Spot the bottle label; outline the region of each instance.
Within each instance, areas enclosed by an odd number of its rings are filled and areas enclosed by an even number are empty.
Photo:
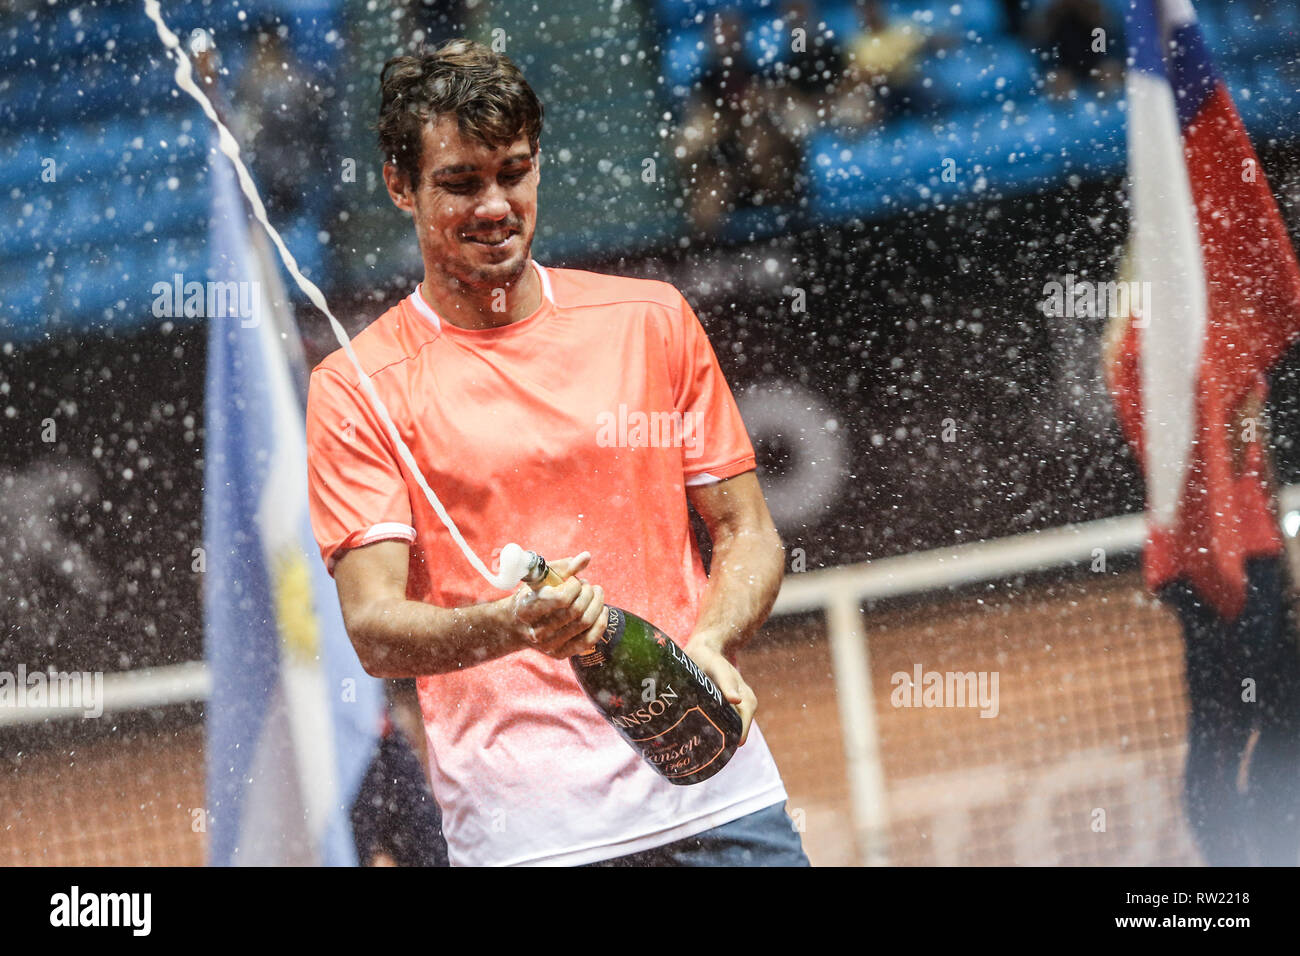
[[[686,652],[670,638],[656,627],[655,634],[662,639],[659,643],[666,648],[673,659],[683,666],[705,692],[709,694],[720,707],[724,705],[722,694],[710,678],[706,675]]]
[[[686,776],[699,772],[717,760],[726,747],[725,734],[700,707],[692,706],[672,726],[657,734],[642,738],[629,738],[639,745],[646,760],[656,767],[662,775],[669,778]]]
[[[607,625],[595,648],[590,653],[577,656],[578,664],[584,667],[591,667],[605,663],[608,659],[610,654],[621,638],[626,624],[626,618],[623,612],[618,608],[606,605],[607,615]]]

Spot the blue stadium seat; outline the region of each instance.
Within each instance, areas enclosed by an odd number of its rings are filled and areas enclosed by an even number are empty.
[[[1009,112],[994,103],[954,117],[941,135],[938,150],[956,161],[957,181],[946,192],[951,195],[983,190],[1012,188],[1041,176],[1046,168],[1062,165],[1054,111],[1045,104],[1034,104],[1025,110]]]
[[[860,33],[859,16],[852,2],[837,1],[814,6],[830,31],[842,41],[849,41]]]
[[[120,128],[110,124],[104,127],[69,125],[61,129],[58,140],[53,146],[60,181],[66,189],[88,181],[98,181],[115,170],[119,158],[115,150],[115,135]]]
[[[765,69],[773,64],[788,62],[791,52],[790,25],[778,17],[763,15],[754,17],[746,34],[746,53],[752,67],[759,70]]]
[[[39,336],[47,306],[46,301],[50,291],[48,271],[29,268],[7,269],[0,275],[0,343],[11,342],[20,343],[33,340]]]
[[[311,213],[300,216],[282,229],[282,237],[286,245],[296,260],[301,271],[315,282],[321,279],[327,251],[327,247],[319,242],[320,224],[315,216]]]
[[[1223,46],[1227,30],[1223,23],[1224,18],[1222,10],[1213,4],[1202,4],[1197,7],[1197,19],[1208,50],[1212,58],[1218,60],[1226,54]]]
[[[694,10],[690,0],[654,0],[653,5],[656,18],[660,27],[670,33],[679,29],[690,23]]]
[[[938,105],[966,108],[981,102],[993,102],[1027,93],[1034,88],[1035,78],[1033,57],[1022,45],[1013,40],[987,44],[969,44],[955,49],[938,51],[925,59],[920,67],[921,75],[930,81],[929,94]]]
[[[110,256],[107,261],[97,262],[82,259],[72,268],[65,267],[63,274],[64,280],[60,292],[59,301],[61,308],[94,323],[102,323],[104,311],[113,307],[116,300],[129,293],[123,287],[118,265]]]
[[[47,63],[53,60],[66,67],[92,57],[120,57],[137,52],[148,43],[160,44],[154,26],[143,14],[142,6],[122,5],[96,10],[94,6],[82,4],[71,9],[55,8],[41,14],[33,25],[26,21],[11,22],[0,34],[0,71],[20,69],[30,60]]]
[[[15,127],[56,128],[63,124],[88,122],[109,115],[121,113],[140,105],[166,104],[170,97],[170,72],[163,70],[134,71],[128,65],[118,70],[111,65],[97,64],[90,70],[83,70],[74,65],[53,74],[48,68],[37,71],[27,69],[9,79],[10,86],[0,111]]]
[[[665,80],[676,96],[686,95],[703,72],[707,32],[702,28],[675,33],[669,39],[664,58],[663,69]]]
[[[1272,137],[1282,133],[1295,131],[1300,124],[1296,115],[1300,112],[1300,93],[1294,75],[1284,75],[1279,66],[1271,62],[1263,61],[1258,63],[1237,67],[1227,73],[1227,88],[1246,127],[1255,136]]]
[[[705,24],[712,12],[727,9],[741,9],[741,4],[736,0],[656,0],[661,25],[670,31],[687,28],[693,24]]]
[[[38,140],[34,135],[25,135],[22,139],[8,141],[0,146],[0,189],[6,194],[13,188],[25,189],[34,185],[41,185],[42,159],[51,155],[51,144]],[[56,176],[58,167],[56,162]]]
[[[852,212],[850,205],[851,194],[864,183],[869,181],[865,175],[864,165],[854,161],[860,151],[863,157],[871,155],[866,148],[867,137],[863,137],[850,145],[841,135],[829,130],[814,132],[807,141],[804,157],[804,171],[810,185],[812,205],[821,215]]]
[[[964,50],[946,51],[926,58],[919,66],[919,71],[935,103],[944,106],[965,107],[992,96],[991,84],[987,82],[988,65],[970,51]]]
[[[57,194],[47,185],[26,188],[19,199],[6,197],[0,213],[11,226],[0,232],[0,258],[30,260],[39,258],[53,224],[57,219],[56,206]]]
[[[1114,103],[1100,105],[1095,102],[1080,101],[1073,104],[1073,108],[1062,112],[1059,117],[1058,139],[1062,142],[1066,162],[1062,171],[1077,174],[1089,179],[1122,174],[1127,166],[1126,131],[1126,114]]]
[[[0,117],[7,127],[19,130],[36,126],[42,117],[40,107],[42,79],[30,71],[14,72],[4,80],[6,89],[0,103]]]
[[[953,159],[960,169],[965,162],[958,143],[952,142],[951,128],[922,120],[908,119],[852,140],[827,132],[817,134],[810,140],[807,167],[813,186],[814,205],[821,214],[868,215],[885,212],[920,200],[937,198],[931,180],[938,180],[947,159]]]
[[[887,128],[886,136],[893,159],[901,168],[899,172],[903,180],[912,181],[925,174],[931,168],[940,165],[945,154],[940,148],[939,137],[935,134],[933,121],[926,119],[903,119]]]
[[[1286,53],[1294,58],[1297,48],[1297,30],[1300,26],[1300,12],[1291,1],[1260,5],[1258,12],[1253,5],[1240,0],[1228,5],[1222,12],[1222,23],[1224,34],[1220,42],[1225,56],[1230,59],[1249,60],[1271,53]],[[1255,19],[1257,13],[1261,19]]]
[[[956,38],[972,35],[994,39],[1005,30],[1004,18],[996,0],[892,0],[887,7],[889,17],[906,20],[922,28],[926,33],[944,35]]]

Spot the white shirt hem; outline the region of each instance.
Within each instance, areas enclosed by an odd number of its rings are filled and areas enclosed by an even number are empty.
[[[502,865],[511,866],[576,866],[610,859],[659,847],[733,821],[788,799],[783,783],[779,780],[758,793],[719,809],[706,812],[690,820],[666,829],[616,842],[529,859],[515,861]]]

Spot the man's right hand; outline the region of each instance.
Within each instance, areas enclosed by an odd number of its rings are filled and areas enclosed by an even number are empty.
[[[560,586],[546,586],[535,592],[527,584],[521,584],[511,599],[516,638],[522,646],[534,648],[555,658],[562,659],[593,650],[605,628],[607,618],[602,588],[582,581],[577,575],[590,561],[590,553],[584,552],[578,555],[547,563],[564,580]]]
[[[586,554],[555,562],[553,567],[565,581],[559,588],[543,588],[539,596],[523,585],[532,600],[524,602],[519,593],[479,604],[448,608],[406,597],[411,547],[406,541],[386,540],[345,551],[335,565],[335,579],[346,628],[363,666],[371,676],[392,678],[415,677],[459,671],[531,647],[557,658],[583,653],[594,647],[605,626],[603,591],[574,577],[591,558]]]

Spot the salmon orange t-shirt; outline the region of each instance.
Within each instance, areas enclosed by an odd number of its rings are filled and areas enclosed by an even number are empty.
[[[685,298],[668,283],[541,267],[534,262],[544,292],[540,308],[524,319],[495,329],[465,330],[440,319],[418,289],[355,337],[353,348],[429,484],[471,547],[496,571],[501,546],[512,541],[553,559],[590,551],[583,579],[602,586],[608,603],[640,615],[684,644],[697,620],[707,579],[688,517],[686,486],[726,479],[755,468],[753,448],[704,330]],[[787,799],[781,779],[757,723],[728,765],[710,780],[686,787],[667,783],[618,735],[581,691],[568,662],[528,649],[454,672],[417,678],[434,790],[454,865],[582,864],[664,845]],[[307,413],[311,519],[323,559],[331,569],[344,550],[397,538],[412,545],[407,598],[450,608],[504,597],[471,567],[404,465],[345,354],[337,350],[312,373]]]

